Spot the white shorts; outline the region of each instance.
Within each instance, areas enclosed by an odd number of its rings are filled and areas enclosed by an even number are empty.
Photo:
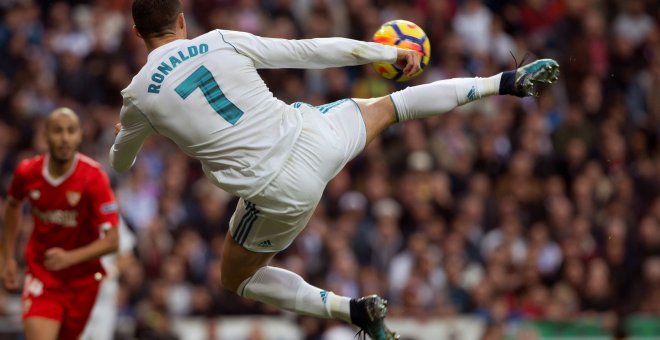
[[[95,304],[92,310],[85,328],[80,338],[82,340],[113,340],[116,327],[116,322],[118,315],[117,297],[119,293],[119,284],[117,278],[106,277],[101,283]]]
[[[277,176],[267,185],[263,191],[248,200],[240,199],[230,222],[230,232],[233,238],[238,244],[251,251],[258,252],[277,252],[287,248],[304,228],[312,215],[328,182],[352,159],[364,149],[366,142],[366,128],[359,107],[353,100],[347,99],[316,107],[301,103],[291,104],[301,110],[303,117],[303,125],[301,134],[292,149],[289,157]]]

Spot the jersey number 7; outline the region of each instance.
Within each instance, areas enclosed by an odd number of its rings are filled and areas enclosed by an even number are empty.
[[[230,101],[226,97],[222,91],[209,70],[205,66],[201,66],[196,70],[179,85],[175,89],[182,99],[185,99],[198,88],[201,90],[211,107],[224,119],[234,126],[244,113]]]

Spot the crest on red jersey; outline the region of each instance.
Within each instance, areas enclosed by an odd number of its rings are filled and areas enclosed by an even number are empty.
[[[78,203],[81,197],[81,193],[79,192],[68,191],[67,190],[66,195],[67,200],[71,206],[76,206]]]

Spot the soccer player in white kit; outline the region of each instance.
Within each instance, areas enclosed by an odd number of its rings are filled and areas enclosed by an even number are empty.
[[[101,283],[95,303],[82,335],[80,336],[80,340],[110,340],[114,339],[118,314],[119,276],[118,262],[120,257],[125,257],[130,256],[137,242],[135,235],[132,233],[122,218],[120,217],[118,226],[119,242],[117,253],[104,256],[101,259],[101,263],[106,272],[106,276]]]
[[[295,273],[267,265],[274,255],[287,247],[302,230],[310,218],[328,181],[350,160],[387,127],[397,122],[441,114],[468,102],[490,95],[507,94],[522,97],[536,94],[538,84],[554,82],[558,76],[558,63],[549,59],[539,60],[523,67],[487,78],[465,78],[445,80],[406,89],[381,98],[343,100],[317,108],[304,104],[288,105],[274,97],[257,73],[258,68],[321,68],[363,64],[380,61],[395,63],[409,75],[419,70],[419,55],[415,52],[375,43],[339,38],[288,40],[258,37],[244,32],[214,30],[193,39],[187,39],[186,24],[180,0],[134,0],[132,11],[135,33],[144,41],[149,52],[147,62],[122,94],[124,99],[115,142],[110,151],[111,164],[119,172],[132,166],[145,138],[157,133],[172,140],[188,155],[200,161],[206,176],[219,187],[241,198],[230,223],[230,237],[226,237],[221,261],[223,285],[241,296],[273,305],[300,314],[343,320],[359,327],[372,338],[378,340],[395,339],[399,336],[385,327],[386,301],[375,295],[353,300],[310,285]]]

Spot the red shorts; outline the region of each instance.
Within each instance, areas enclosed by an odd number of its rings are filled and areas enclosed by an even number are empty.
[[[54,289],[50,289],[44,286],[42,282],[36,278],[28,274],[26,278],[22,296],[23,306],[23,320],[32,317],[41,317],[55,320],[61,323],[58,339],[68,340],[69,339],[77,339],[83,331],[95,302],[99,288],[100,283],[96,280],[92,280],[82,283],[78,283],[73,287],[67,287]]]

